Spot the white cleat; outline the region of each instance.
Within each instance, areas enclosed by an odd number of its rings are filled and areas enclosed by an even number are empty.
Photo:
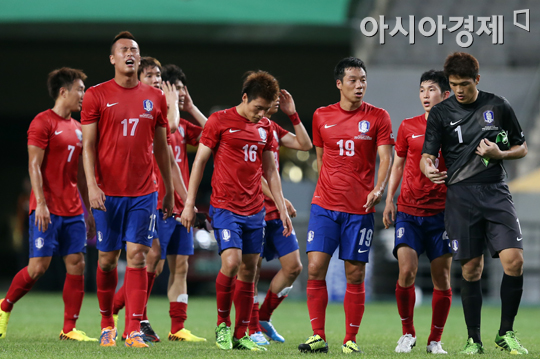
[[[414,337],[410,334],[405,334],[398,340],[398,344],[395,349],[396,354],[397,353],[410,353],[412,349],[416,344],[416,337]]]
[[[436,354],[447,354],[447,352],[442,348],[442,344],[440,341],[436,342],[437,341],[432,341],[427,345],[426,349],[427,353]]]

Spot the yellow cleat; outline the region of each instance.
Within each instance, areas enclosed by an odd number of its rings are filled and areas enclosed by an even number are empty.
[[[113,328],[109,326],[109,327],[104,328],[102,329],[100,339],[99,337],[100,346],[107,347],[117,346],[116,345],[116,340],[117,332],[116,328]]]
[[[204,338],[198,337],[194,335],[188,330],[184,328],[173,334],[171,333],[170,332],[168,337],[169,341],[181,341],[198,342],[202,342],[207,340]]]
[[[4,339],[6,335],[7,331],[7,327],[11,313],[12,312],[5,312],[0,309],[0,339]],[[0,305],[4,300],[6,299],[0,299]]]
[[[96,342],[99,340],[97,339],[88,337],[85,332],[81,331],[78,330],[74,328],[73,330],[65,334],[62,330],[59,336],[60,341],[61,340],[70,340],[86,342]]]
[[[113,314],[114,326],[115,328],[119,327],[117,326],[118,318],[118,314]]]
[[[128,347],[143,348],[147,348],[149,347],[145,342],[143,338],[143,333],[141,332],[132,331],[128,336],[125,341],[125,346]]]

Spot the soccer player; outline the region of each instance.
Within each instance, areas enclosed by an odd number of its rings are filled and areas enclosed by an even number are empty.
[[[264,336],[263,331],[272,341],[285,342],[284,338],[276,331],[271,322],[271,316],[273,312],[286,297],[292,288],[293,283],[301,272],[302,267],[297,239],[294,232],[288,237],[282,236],[283,226],[277,208],[273,200],[267,182],[263,179],[263,191],[265,195],[266,226],[263,250],[257,266],[253,307],[249,327],[249,333],[252,340],[260,345],[268,345],[269,343]],[[279,172],[279,145],[289,148],[308,152],[312,147],[311,140],[296,111],[295,103],[290,93],[282,89],[278,100],[272,106],[266,115],[268,119],[280,109],[292,120],[296,134],[287,131],[273,121],[269,121],[272,126],[271,133],[274,137],[278,145],[273,149],[276,167]],[[263,304],[259,310],[257,285],[263,258],[269,261],[279,257],[282,268],[273,278]],[[287,210],[291,217],[296,217],[296,211],[290,201],[285,199]]]
[[[85,221],[78,188],[88,209],[90,204],[80,155],[82,150],[82,138],[81,125],[71,117],[71,113],[80,111],[84,95],[84,81],[87,76],[80,70],[65,67],[54,71],[49,74],[47,85],[49,93],[55,102],[54,107],[37,115],[31,123],[28,132],[29,171],[32,188],[29,205],[29,239],[30,257],[28,266],[19,271],[14,278],[5,297],[0,302],[0,340],[5,338],[10,315],[15,303],[29,292],[38,279],[45,273],[51,262],[52,256],[63,256],[67,272],[64,285],[63,298],[65,307],[63,328],[60,334],[60,340],[98,341],[75,328],[84,296],[84,276],[87,229],[89,237],[95,236],[95,226],[93,216],[89,213],[85,227]]]
[[[253,305],[254,283],[257,264],[262,248],[265,222],[264,199],[261,187],[261,177],[264,172],[279,212],[284,228],[282,234],[289,237],[293,229],[283,198],[280,179],[272,151],[275,141],[272,135],[270,121],[264,117],[278,96],[279,88],[277,80],[267,72],[258,71],[250,74],[244,81],[242,92],[242,101],[238,106],[214,113],[210,117],[204,129],[192,170],[188,191],[188,196],[181,218],[183,226],[191,229],[195,214],[194,203],[205,165],[213,152],[214,158],[214,165],[210,214],[221,257],[221,268],[216,281],[217,311],[216,345],[221,349],[228,350],[233,348],[257,351],[263,351],[267,349],[254,343],[246,333]],[[234,334],[231,333],[230,311],[233,300],[236,308],[236,321]]]
[[[447,192],[445,212],[445,223],[455,260],[460,260],[462,269],[462,283],[461,296],[468,333],[468,339],[462,353],[475,354],[484,352],[480,334],[482,298],[481,279],[484,264],[483,253],[486,244],[493,258],[499,257],[504,271],[500,292],[502,308],[500,328],[495,337],[496,346],[513,354],[528,354],[527,350],[521,345],[513,329],[513,323],[518,311],[523,289],[523,236],[509,190],[504,181],[505,171],[502,164],[503,159],[518,159],[527,155],[527,147],[523,133],[512,108],[505,98],[476,89],[480,79],[478,61],[470,54],[457,52],[448,56],[444,65],[444,72],[455,95],[432,108],[429,115],[420,165],[423,173],[435,184],[447,184]],[[440,172],[434,164],[440,148],[448,170]]]
[[[396,286],[396,299],[402,326],[402,335],[395,350],[399,353],[409,353],[416,343],[416,334],[413,320],[415,301],[415,280],[418,267],[418,257],[425,251],[431,263],[431,271],[434,288],[432,302],[432,318],[431,331],[427,343],[427,353],[446,354],[441,345],[441,337],[451,304],[452,296],[450,281],[451,253],[444,225],[444,212],[446,188],[432,183],[421,173],[418,165],[422,157],[422,147],[428,115],[433,106],[449,97],[450,91],[447,78],[442,71],[431,70],[421,74],[419,96],[425,112],[418,116],[404,120],[399,127],[395,148],[395,154],[383,218],[386,229],[395,221],[395,244],[393,252],[399,263],[399,276]],[[393,197],[403,177],[403,182],[398,200],[397,216]],[[439,154],[436,161],[440,170],[445,170],[444,163]]]
[[[339,245],[339,258],[344,260],[347,285],[344,301],[346,333],[342,348],[342,353],[356,353],[361,352],[356,342],[356,335],[363,316],[365,300],[364,279],[374,228],[374,206],[380,201],[389,177],[391,166],[391,152],[394,142],[390,118],[387,112],[363,101],[367,85],[366,66],[359,58],[349,57],[341,60],[334,69],[336,85],[340,92],[340,99],[338,103],[317,109],[313,117],[313,143],[316,147],[319,178],[312,202],[307,239],[308,267],[307,302],[313,335],[297,348],[303,352],[328,352],[324,328],[328,294],[325,280],[331,256]],[[380,158],[377,183],[373,187],[377,152]]]
[[[140,83],[136,74],[140,60],[139,46],[130,32],[122,32],[114,38],[111,49],[110,61],[115,67],[115,78],[90,88],[85,97],[82,113],[83,155],[90,200],[94,213],[98,235],[99,264],[97,271],[98,300],[102,316],[101,329],[100,346],[115,346],[117,332],[112,314],[114,293],[117,283],[117,264],[122,245],[126,241],[127,265],[125,277],[125,294],[129,319],[128,336],[124,345],[132,347],[148,347],[140,330],[140,321],[143,315],[147,294],[146,256],[152,243],[152,230],[155,224],[154,210],[157,204],[157,185],[153,167],[152,147],[165,184],[166,193],[163,200],[164,217],[170,217],[174,203],[167,139],[167,103],[162,91]]]

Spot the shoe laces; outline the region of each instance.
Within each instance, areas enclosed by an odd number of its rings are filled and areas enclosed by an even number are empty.
[[[518,347],[518,348],[523,346],[522,345],[516,335],[518,333],[514,331],[510,331],[505,335],[508,339],[508,344],[512,349]]]

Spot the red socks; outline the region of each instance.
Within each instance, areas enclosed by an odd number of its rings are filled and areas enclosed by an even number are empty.
[[[413,320],[414,313],[415,299],[415,289],[414,284],[410,286],[405,288],[396,283],[396,297],[399,315],[400,315],[402,323],[402,335],[411,334],[414,338],[416,335]]]
[[[2,301],[1,306],[2,311],[7,312],[11,312],[14,304],[25,295],[29,292],[37,280],[33,280],[28,273],[28,267],[25,267],[18,272],[13,279],[4,300]]]
[[[153,273],[147,272],[147,296],[142,320],[148,320],[147,313],[147,308],[148,302],[153,286],[156,277],[156,273],[155,272]]]
[[[451,305],[452,299],[452,290],[450,289],[443,291],[433,289],[432,308],[432,319],[431,330],[430,335],[428,339],[428,345],[432,340],[437,342],[441,340],[442,333],[448,316]]]
[[[74,329],[77,318],[78,319],[84,296],[84,275],[71,275],[67,273],[66,276],[63,291],[63,299],[65,308],[64,315],[64,321],[63,332],[68,333]]]
[[[325,280],[308,280],[307,285],[307,304],[312,328],[314,335],[320,335],[325,341],[326,339],[324,330],[325,322],[325,314],[328,301],[328,294]]]
[[[271,316],[273,312],[279,305],[287,296],[285,295],[280,297],[276,294],[268,290],[267,294],[263,303],[260,309],[259,320],[265,321],[269,321]]]
[[[235,327],[234,334],[234,338],[240,339],[246,335],[246,331],[249,324],[249,322],[253,305],[254,287],[254,283],[244,282],[236,279],[236,288],[234,294],[234,303],[236,315]]]
[[[127,333],[129,334],[134,331],[140,331],[140,321],[142,320],[147,296],[147,290],[148,286],[147,282],[146,267],[142,268],[133,268],[127,267],[125,277],[125,290],[126,294],[127,310],[129,325]]]
[[[363,317],[365,306],[365,287],[363,282],[360,284],[351,284],[347,283],[346,291],[344,299],[346,334],[343,344],[350,340],[356,342],[356,337]]]
[[[248,327],[249,331],[249,335],[259,332],[263,331],[262,330],[259,324],[259,308],[258,297],[254,295],[253,300],[253,306],[252,308],[250,322]]]
[[[120,310],[124,308],[125,306],[125,285],[121,285],[123,286],[115,293],[113,303],[113,314],[118,314]]]
[[[217,326],[224,322],[229,328],[231,326],[230,311],[232,306],[234,291],[235,281],[236,283],[235,277],[227,277],[220,271],[218,274],[216,281],[216,299],[217,303],[218,317]]]
[[[112,315],[112,311],[114,296],[118,280],[117,268],[116,268],[109,272],[104,272],[98,264],[96,275],[97,293],[100,311],[102,316],[101,325],[102,328],[110,327],[114,327],[114,321]]]
[[[171,318],[171,333],[174,334],[180,330],[184,328],[184,323],[187,318],[187,303],[179,302],[170,302],[170,309],[169,313]]]

